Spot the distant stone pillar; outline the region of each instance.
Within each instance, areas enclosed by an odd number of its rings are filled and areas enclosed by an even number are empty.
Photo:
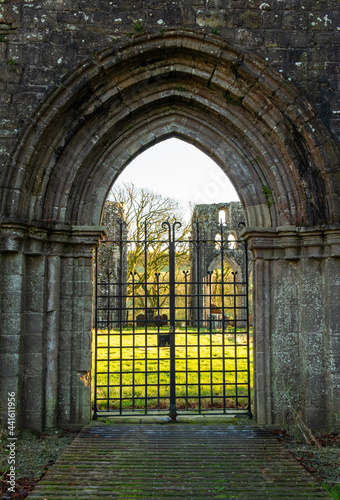
[[[340,227],[328,231],[314,228],[283,227],[274,229],[247,228],[243,236],[247,239],[254,258],[254,376],[255,412],[258,422],[281,424],[292,419],[292,407],[312,429],[339,428],[339,395],[340,367],[338,361],[340,354],[340,312],[339,308],[340,288]]]

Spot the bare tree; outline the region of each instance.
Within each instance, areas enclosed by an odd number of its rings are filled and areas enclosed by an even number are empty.
[[[153,309],[161,308],[166,301],[166,293],[168,289],[168,234],[167,229],[163,224],[167,219],[171,222],[175,220],[182,224],[177,231],[176,242],[176,271],[177,276],[188,261],[188,246],[184,241],[189,238],[190,225],[184,221],[183,210],[177,201],[168,197],[164,197],[145,188],[138,188],[132,183],[126,183],[111,191],[110,199],[116,202],[124,203],[125,209],[125,217],[128,233],[128,240],[132,242],[129,248],[127,260],[127,268],[128,278],[135,283],[134,292],[140,307],[147,307]],[[128,287],[128,294],[132,294],[132,287]]]

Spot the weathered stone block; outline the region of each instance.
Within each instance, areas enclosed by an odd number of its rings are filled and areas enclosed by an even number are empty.
[[[91,370],[91,365],[92,361],[91,350],[87,348],[86,350],[85,348],[81,350],[80,349],[74,352],[74,367],[75,365],[77,371],[82,372],[90,372]]]
[[[0,353],[0,377],[1,377],[8,378],[6,377],[13,378],[19,376],[19,354],[17,353]]]
[[[67,336],[71,337],[72,333],[73,318],[73,314],[72,310],[68,310],[66,311],[63,309],[61,313],[59,325],[62,339],[67,338]]]
[[[23,334],[22,342],[23,352],[42,353],[43,351],[44,339],[42,334],[25,334],[24,336]]]
[[[61,356],[59,356],[59,368],[60,372],[64,372],[65,374],[70,373],[72,364],[72,351],[63,349],[59,352],[61,352]]]
[[[25,380],[26,388],[25,392],[22,397],[23,403],[28,411],[33,411],[39,413],[38,409],[42,409],[43,395],[43,388],[42,381],[40,373],[39,376],[33,377],[29,377]]]
[[[5,24],[12,25],[12,24],[20,21],[21,11],[21,5],[17,3],[9,2],[5,2],[7,3],[2,3],[0,6],[0,23]]]
[[[25,70],[24,79],[25,84],[30,85],[34,84],[41,86],[51,85],[55,82],[56,72],[50,69],[33,67],[30,67]]]
[[[8,354],[19,353],[20,351],[20,339],[19,335],[0,335],[0,352],[4,354]]]
[[[40,277],[36,279],[29,278],[27,283],[26,294],[26,308],[29,313],[38,313],[41,309],[44,299],[44,295],[45,277]]]
[[[23,320],[23,315],[20,313],[11,313],[3,309],[2,314],[2,334],[11,335],[18,335],[20,332],[22,328]]]
[[[72,323],[71,323],[69,324],[68,325],[68,329],[62,330],[60,331],[59,340],[59,347],[60,351],[67,351],[69,350],[71,346],[73,341],[72,340],[73,336]]]
[[[250,10],[242,13],[240,16],[244,24],[247,28],[259,28],[262,24],[262,17],[260,12],[255,12]]]
[[[44,368],[44,358],[43,353],[35,352],[29,352],[25,353],[25,364],[24,371],[25,377],[31,378],[33,377],[37,378],[41,377],[44,371],[43,366]]]
[[[30,313],[26,315],[26,332],[34,334],[41,333],[44,331],[45,317],[44,313],[36,313],[30,312]]]
[[[170,6],[166,5],[164,9],[164,17],[165,21],[168,26],[176,25],[180,25],[183,23],[184,19],[183,20],[182,10],[180,6],[175,4],[170,5]]]
[[[1,305],[4,311],[9,315],[14,314],[20,313],[22,308],[22,299],[21,295],[16,292],[7,292],[6,294],[2,293],[1,301]]]
[[[3,261],[2,272],[3,275],[15,276],[16,275],[21,276],[24,274],[23,259],[22,255],[17,253],[13,253],[15,254],[8,254],[3,257]],[[21,236],[20,232],[17,236]]]
[[[29,430],[38,432],[39,433],[44,426],[44,422],[42,413],[40,411],[32,410],[28,408],[23,415],[22,420],[22,426],[25,430]]]
[[[212,28],[218,28],[223,27],[226,23],[227,16],[225,10],[218,11],[214,11],[207,9],[197,10],[197,17],[196,19],[199,26],[208,26]]]
[[[303,413],[304,421],[309,429],[313,429],[313,430],[321,432],[325,431],[326,425],[327,420],[326,419],[325,409],[322,407],[316,409],[315,407],[308,407],[308,406],[303,409]]]
[[[283,16],[282,25],[283,29],[296,30],[300,31],[301,30],[306,30],[309,26],[309,21],[308,14],[304,12],[298,11],[300,12],[292,11],[288,11],[283,14]]]
[[[0,390],[0,400],[2,403],[6,401],[8,397],[8,393],[12,393],[13,391],[17,397],[19,393],[18,388],[19,390],[18,377],[5,376],[1,379]],[[19,402],[17,398],[16,399],[17,409],[19,409]],[[0,369],[1,371],[1,366]]]

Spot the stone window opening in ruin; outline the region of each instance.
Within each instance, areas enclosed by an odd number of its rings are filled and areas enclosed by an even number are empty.
[[[215,249],[218,250],[220,249],[221,245],[221,235],[219,232],[217,235],[216,233],[215,240]]]
[[[220,209],[218,215],[218,221],[220,225],[226,225],[227,223],[227,216],[226,209]]]
[[[237,247],[237,241],[236,236],[232,233],[231,232],[228,236],[228,249],[236,249]]]

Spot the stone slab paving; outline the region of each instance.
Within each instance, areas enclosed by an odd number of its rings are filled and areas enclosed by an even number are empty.
[[[330,497],[268,432],[258,427],[221,424],[183,424],[179,423],[162,425],[138,424],[97,424],[84,427],[77,437],[39,484],[29,498],[34,499],[59,500],[64,499],[92,500],[117,499],[126,500],[139,499],[143,500],[256,499],[325,499]]]

